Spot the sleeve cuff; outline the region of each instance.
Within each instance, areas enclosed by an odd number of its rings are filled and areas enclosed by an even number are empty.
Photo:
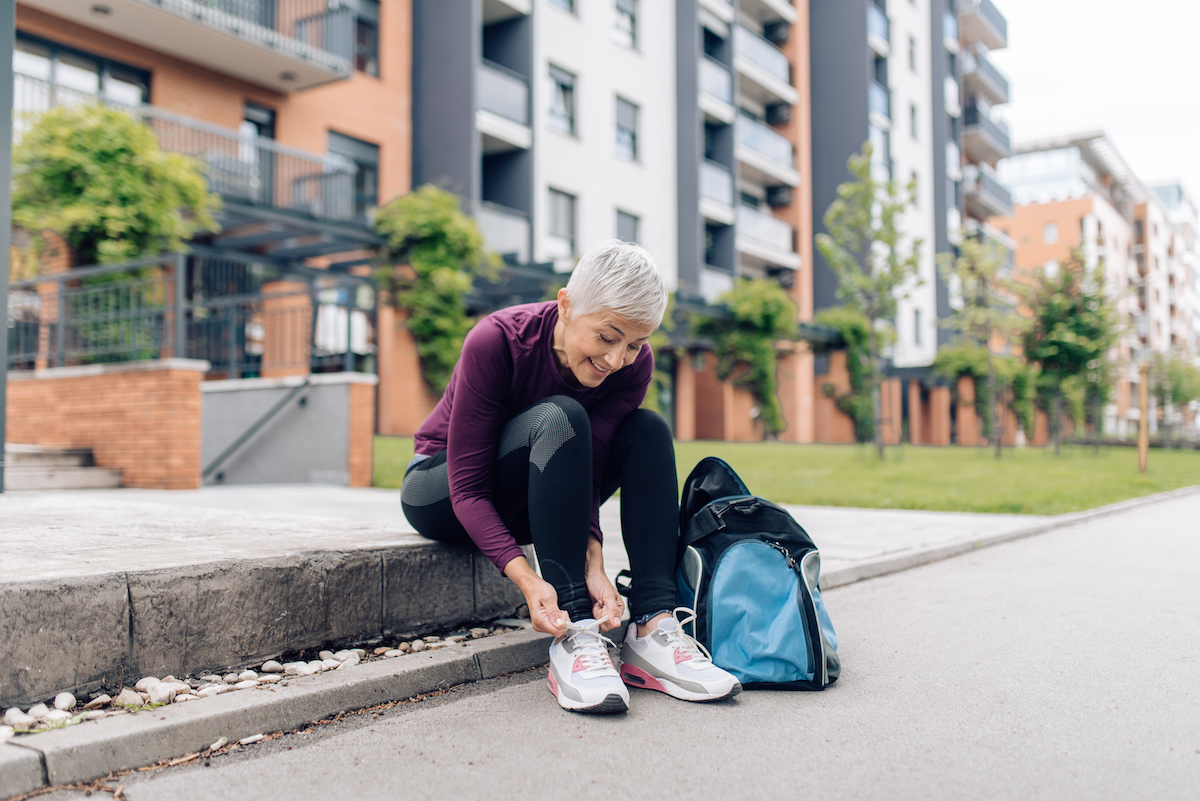
[[[504,569],[511,560],[515,558],[524,556],[524,552],[515,543],[510,547],[506,548],[490,559],[502,575],[504,575]]]

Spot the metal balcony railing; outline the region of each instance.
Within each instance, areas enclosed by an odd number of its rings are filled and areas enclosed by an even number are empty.
[[[162,149],[194,157],[207,177],[209,189],[232,201],[302,213],[328,220],[351,220],[355,215],[355,165],[339,158],[308,153],[264,137],[248,135],[151,106],[132,107],[108,103],[142,120],[155,131]],[[108,101],[101,97],[55,85],[43,80],[18,74],[14,79],[14,128],[17,135],[27,128],[35,114],[58,105]]]
[[[964,172],[964,180],[965,188],[970,200],[976,201],[987,210],[988,215],[1006,216],[1012,213],[1012,197],[1008,189],[1001,184],[990,167],[985,164],[969,165]]]
[[[521,124],[528,125],[530,120],[529,83],[523,76],[500,65],[485,61],[479,65],[477,72],[479,107]]]
[[[791,141],[762,123],[745,114],[739,114],[735,122],[735,140],[738,145],[742,145],[790,169],[794,167],[793,147]]]
[[[700,166],[699,188],[701,197],[728,206],[732,206],[734,197],[732,172],[727,168],[715,162],[704,160]]]
[[[876,82],[872,82],[868,88],[868,102],[869,112],[878,113],[890,119],[890,93],[886,87]]]
[[[791,225],[770,214],[748,205],[743,204],[738,207],[737,226],[737,233],[761,244],[785,252],[792,252],[794,248],[793,237],[794,231]]]
[[[728,68],[714,59],[704,56],[699,60],[699,80],[700,90],[726,103],[733,104],[733,84],[732,75]]]
[[[1007,79],[987,58],[984,51],[973,45],[963,49],[961,56],[961,70],[964,81],[977,82],[991,104],[1003,104],[1009,101],[1009,84]]]
[[[734,28],[734,50],[736,55],[741,56],[763,69],[771,75],[784,83],[790,84],[790,67],[787,57],[780,49],[764,38],[743,26],[739,25]]]
[[[964,37],[969,41],[977,40],[982,41],[992,50],[1007,46],[1007,20],[991,0],[960,0],[958,7],[958,15]]]
[[[118,265],[84,268],[12,283],[8,295],[8,367],[17,370],[134,361],[172,357],[203,359],[211,363],[209,378],[252,377],[288,372],[374,371],[374,290],[368,280],[300,268],[286,272],[234,255],[170,254]]]
[[[996,158],[1004,158],[1012,155],[1009,133],[973,102],[965,109],[963,118],[965,129],[964,134],[968,136],[976,133],[983,138],[990,149],[996,154]]]
[[[868,2],[867,11],[867,23],[868,35],[873,35],[878,37],[885,42],[890,42],[889,29],[889,21],[885,12],[872,2]]]

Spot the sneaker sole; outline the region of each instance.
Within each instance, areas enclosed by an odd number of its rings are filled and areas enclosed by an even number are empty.
[[[628,711],[628,705],[625,699],[614,693],[608,694],[603,700],[596,704],[580,706],[574,706],[577,702],[564,698],[559,691],[552,673],[548,672],[547,679],[547,687],[564,710],[587,714],[620,714]]]
[[[621,677],[627,686],[661,692],[675,698],[691,702],[711,702],[729,699],[739,694],[742,690],[740,683],[736,681],[730,689],[722,694],[702,694],[682,688],[665,678],[660,678],[652,676],[642,669],[632,665],[622,664],[620,671]]]

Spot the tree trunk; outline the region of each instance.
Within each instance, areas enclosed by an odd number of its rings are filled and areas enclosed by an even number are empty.
[[[873,319],[869,323],[869,350],[871,381],[871,396],[873,431],[873,440],[877,455],[880,460],[884,460],[884,446],[881,413],[881,381],[876,330]]]
[[[1055,456],[1061,455],[1062,399],[1062,389],[1060,384],[1055,386],[1054,405],[1054,410],[1053,414],[1054,418],[1054,440]]]
[[[1000,459],[1002,455],[1002,446],[999,419],[1001,415],[997,409],[996,375],[994,357],[989,342],[987,346],[988,365],[987,400],[989,412],[990,429],[989,436],[994,442],[995,459]]]

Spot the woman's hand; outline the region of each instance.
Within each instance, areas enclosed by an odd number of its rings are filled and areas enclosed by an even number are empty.
[[[535,630],[558,637],[565,636],[567,632],[566,625],[568,618],[567,614],[558,608],[557,594],[553,586],[538,576],[524,556],[513,558],[505,567],[504,574],[513,581],[524,596],[529,609],[531,622]]]
[[[625,606],[624,600],[617,592],[604,571],[603,556],[600,544],[594,537],[589,537],[585,579],[589,595],[593,602],[593,615],[597,620],[607,616],[608,620],[600,627],[604,631],[611,631],[620,625]]]

